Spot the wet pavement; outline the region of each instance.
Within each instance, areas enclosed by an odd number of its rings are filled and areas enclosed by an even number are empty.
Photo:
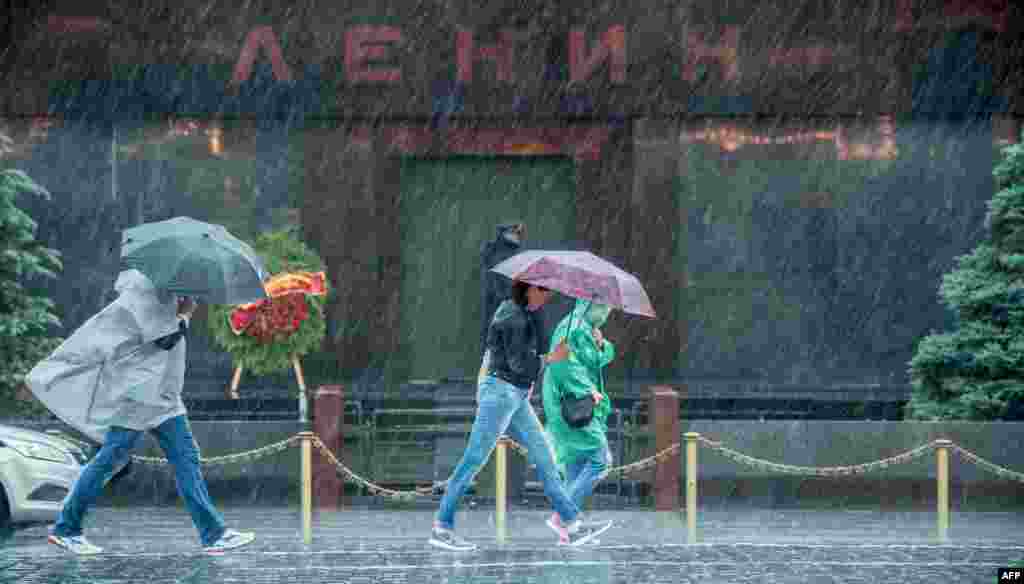
[[[457,553],[438,551],[426,545],[431,511],[358,509],[314,514],[312,545],[302,544],[300,516],[296,508],[224,508],[230,526],[258,532],[253,545],[215,558],[202,554],[185,510],[172,507],[97,508],[87,521],[87,536],[106,550],[102,555],[86,558],[71,557],[45,543],[46,526],[30,526],[0,535],[0,583],[38,584],[150,584],[215,582],[333,584],[412,582],[418,583],[689,583],[693,582],[850,583],[993,583],[997,566],[1024,565],[1024,513],[952,513],[948,543],[937,543],[934,513],[741,510],[703,512],[697,543],[688,543],[683,515],[641,511],[594,511],[592,519],[611,518],[617,525],[601,538],[600,544],[582,549],[557,548],[554,534],[543,524],[547,511],[511,509],[508,517],[509,537],[503,545],[496,542],[493,509],[460,511],[457,526],[459,533],[480,545],[479,552]]]

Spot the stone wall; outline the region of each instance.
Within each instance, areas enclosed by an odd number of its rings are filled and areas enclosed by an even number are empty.
[[[620,375],[631,359],[633,378],[673,363],[678,378],[725,376],[769,383],[802,384],[860,383],[905,384],[907,364],[919,339],[931,330],[948,328],[956,324],[936,294],[943,274],[953,269],[955,257],[968,252],[987,235],[983,223],[986,202],[995,192],[989,169],[996,160],[991,124],[980,121],[905,120],[896,124],[888,143],[895,156],[848,157],[832,143],[857,124],[839,120],[827,123],[805,122],[804,133],[817,133],[819,141],[793,145],[763,145],[753,140],[787,140],[802,132],[777,119],[750,123],[736,121],[639,119],[633,124],[635,172],[631,192],[635,212],[644,217],[633,244],[639,251],[632,259],[663,317],[652,323],[629,318],[630,330],[642,331],[646,344],[632,345],[609,370]],[[734,132],[734,137],[714,138],[715,132]],[[622,338],[622,329],[611,331],[615,340]]]
[[[548,155],[572,156],[576,163],[576,242],[638,273],[660,315],[654,320],[615,315],[606,331],[620,351],[607,373],[611,379],[730,378],[753,384],[829,385],[837,383],[905,385],[907,364],[920,337],[956,324],[936,295],[942,275],[985,237],[985,204],[993,194],[994,135],[989,120],[912,120],[895,124],[893,145],[900,153],[890,160],[839,160],[828,143],[781,150],[747,144],[732,150],[693,137],[699,127],[728,127],[723,123],[641,118],[620,124],[582,124],[539,129],[561,133],[567,142]],[[449,156],[458,154],[453,138],[466,133],[484,137],[492,130],[512,136],[519,128],[461,122],[438,128],[394,122],[379,125],[311,121],[300,127],[259,125],[248,140],[258,171],[244,208],[261,210],[237,220],[246,231],[257,232],[274,224],[268,216],[295,204],[304,235],[325,260],[333,291],[328,307],[329,337],[321,353],[310,357],[309,384],[344,382],[383,392],[377,374],[396,343],[401,256],[397,222],[401,156]],[[110,165],[113,134],[124,135],[132,125],[70,122],[54,130],[21,166],[54,194],[53,202],[27,201],[29,213],[39,221],[39,238],[64,253],[65,269],[58,280],[39,283],[56,300],[68,334],[108,302],[117,270],[116,239],[121,228],[184,213],[204,219],[212,202],[195,200],[167,161],[119,158],[116,174]],[[189,393],[218,394],[231,377],[230,360],[198,329],[190,344]],[[272,379],[243,378],[243,391],[281,392],[294,383],[287,373]],[[300,192],[288,192],[284,169],[276,163],[290,151],[302,160]],[[741,126],[750,136],[784,132],[776,121]]]

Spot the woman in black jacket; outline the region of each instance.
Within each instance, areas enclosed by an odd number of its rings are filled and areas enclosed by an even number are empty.
[[[579,519],[580,511],[565,490],[554,459],[553,450],[529,401],[530,396],[543,364],[561,361],[567,358],[568,350],[563,344],[550,354],[542,354],[542,347],[546,346],[538,311],[551,297],[553,292],[547,289],[517,281],[513,285],[511,298],[503,302],[496,311],[487,332],[487,348],[490,352],[489,368],[478,387],[478,408],[466,450],[449,480],[436,517],[429,543],[435,546],[454,551],[470,551],[476,549],[475,545],[454,534],[454,518],[459,501],[474,477],[485,464],[501,435],[506,434],[528,449],[530,463],[536,465],[546,493],[560,519],[559,543],[565,545],[579,545],[589,542],[612,525],[610,521],[597,524],[585,524]]]

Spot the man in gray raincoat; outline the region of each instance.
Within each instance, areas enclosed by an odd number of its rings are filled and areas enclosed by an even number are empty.
[[[157,290],[149,279],[136,269],[122,272],[114,285],[119,297],[84,324],[30,372],[25,381],[32,393],[57,417],[103,446],[84,468],[66,500],[48,541],[76,554],[96,554],[103,550],[87,541],[81,532],[84,516],[116,469],[122,468],[130,460],[131,452],[143,431],[152,431],[175,471],[177,488],[190,514],[205,551],[216,554],[251,542],[255,535],[226,528],[223,519],[211,501],[200,469],[198,448],[192,435],[181,396],[184,381],[186,349],[185,336],[195,301]]]

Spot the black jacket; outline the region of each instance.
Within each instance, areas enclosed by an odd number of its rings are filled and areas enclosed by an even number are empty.
[[[539,311],[531,312],[510,299],[500,304],[488,329],[486,348],[491,350],[490,373],[518,387],[527,388],[536,380],[540,370],[542,350],[546,343]]]

